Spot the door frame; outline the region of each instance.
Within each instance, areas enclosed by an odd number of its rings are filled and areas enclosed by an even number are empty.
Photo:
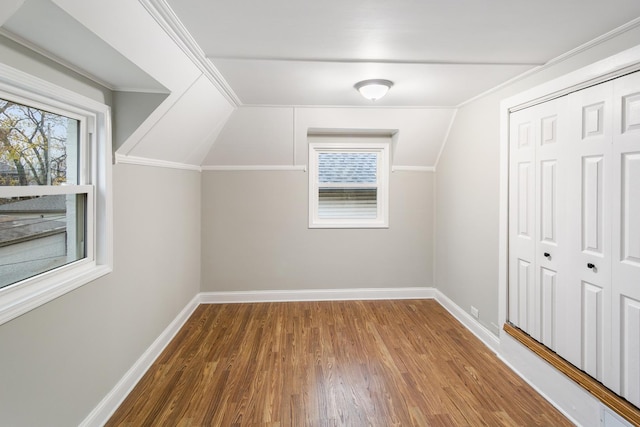
[[[504,325],[507,320],[508,308],[508,274],[509,198],[509,113],[515,111],[538,104],[614,78],[640,70],[640,45],[634,47],[524,91],[518,94],[503,100],[500,104],[500,133],[499,216],[498,274],[499,284],[499,314],[498,319],[499,325]],[[501,327],[500,332],[500,340],[504,337],[505,332]]]

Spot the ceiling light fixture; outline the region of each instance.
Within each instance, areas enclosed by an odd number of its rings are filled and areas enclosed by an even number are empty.
[[[393,85],[393,82],[383,79],[369,79],[371,80],[366,80],[356,83],[354,87],[359,91],[361,95],[370,100],[374,101],[383,97]]]

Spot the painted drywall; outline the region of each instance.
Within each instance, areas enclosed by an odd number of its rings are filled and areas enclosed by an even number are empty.
[[[16,427],[25,426],[77,426],[115,385],[140,356],[199,291],[200,281],[200,174],[196,172],[117,164],[114,168],[114,272],[0,326],[0,425]]]
[[[126,151],[126,155],[196,165],[200,165],[205,156],[209,151],[218,134],[233,111],[231,104],[218,90],[207,77],[201,75],[172,105],[159,121],[129,149],[123,150],[124,146],[129,145],[127,140],[117,152]]]
[[[300,171],[209,171],[202,174],[202,291],[232,291],[361,288],[431,286],[433,275],[433,255],[432,251],[433,231],[433,172],[393,172],[390,179],[390,227],[386,229],[308,229],[308,174]]]
[[[242,107],[235,110],[223,128],[210,151],[204,160],[202,165],[220,165],[224,166],[237,165],[292,165],[294,153],[293,138],[294,108],[262,107]]]
[[[390,129],[397,130],[394,140],[394,146],[392,156],[392,164],[398,166],[413,166],[434,167],[455,110],[450,108],[297,108],[295,120],[294,139],[297,164],[306,164],[308,157],[308,136],[309,129],[361,129],[365,130],[378,129]]]
[[[113,141],[112,145],[115,152],[131,135],[167,97],[169,95],[161,93],[127,92],[114,91],[112,97],[113,101],[112,128]]]
[[[203,162],[203,166],[219,166],[256,165],[279,166],[306,165],[308,160],[308,137],[309,131],[317,132],[342,131],[349,133],[360,131],[395,131],[392,158],[393,165],[427,167],[433,167],[454,114],[454,110],[449,108],[329,108],[307,107],[241,107],[236,110],[225,125],[215,143]]]
[[[466,105],[459,109],[448,139],[437,167],[436,184],[436,286],[458,305],[469,312],[472,305],[479,309],[480,322],[495,334],[499,333],[498,318],[498,242],[499,220],[499,104],[503,99],[636,45],[640,39],[640,28],[636,27],[616,37],[607,40],[587,50],[578,53],[554,65]]]
[[[89,79],[71,71],[63,66],[40,55],[36,54],[32,51],[5,37],[0,34],[0,61],[4,64],[20,70],[28,71],[32,75],[66,88],[100,102],[110,105],[112,104],[112,92]]]

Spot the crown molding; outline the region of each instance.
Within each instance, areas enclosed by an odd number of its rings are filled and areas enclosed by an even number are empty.
[[[139,0],[143,6],[170,37],[188,57],[214,85],[229,102],[235,107],[241,106],[242,102],[224,78],[214,66],[194,39],[165,0]]]

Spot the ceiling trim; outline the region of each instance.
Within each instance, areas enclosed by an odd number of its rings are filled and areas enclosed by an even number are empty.
[[[182,163],[162,160],[133,156],[126,155],[119,153],[115,153],[115,164],[129,164],[143,166],[148,166],[165,168],[196,171],[201,172],[202,170],[200,166],[196,165]]]
[[[465,65],[508,66],[540,66],[544,64],[536,62],[510,62],[456,61],[428,60],[396,60],[374,59],[354,59],[332,58],[296,58],[292,57],[244,56],[225,55],[219,56],[211,55],[207,55],[207,59],[214,60],[256,61],[291,62],[307,62],[352,64],[395,64],[418,65]]]
[[[333,109],[401,109],[405,110],[410,109],[423,110],[427,109],[446,110],[455,110],[459,107],[450,105],[442,106],[414,106],[392,105],[318,105],[276,104],[242,104],[239,108],[288,108],[301,109],[305,108],[314,109],[324,108]]]
[[[610,31],[587,42],[550,60],[544,64],[527,71],[504,82],[457,105],[455,108],[460,108],[474,101],[484,97],[514,83],[548,68],[607,41],[635,28],[640,26],[640,17],[638,17]]]
[[[229,102],[235,107],[241,106],[242,102],[224,78],[213,65],[165,0],[139,0],[142,5],[169,36],[214,85]]]
[[[392,166],[391,171],[394,172],[436,172],[436,168],[433,166],[408,166],[399,165],[395,166]]]
[[[201,171],[299,171],[306,172],[307,168],[306,165],[208,165],[206,166],[201,166]]]

